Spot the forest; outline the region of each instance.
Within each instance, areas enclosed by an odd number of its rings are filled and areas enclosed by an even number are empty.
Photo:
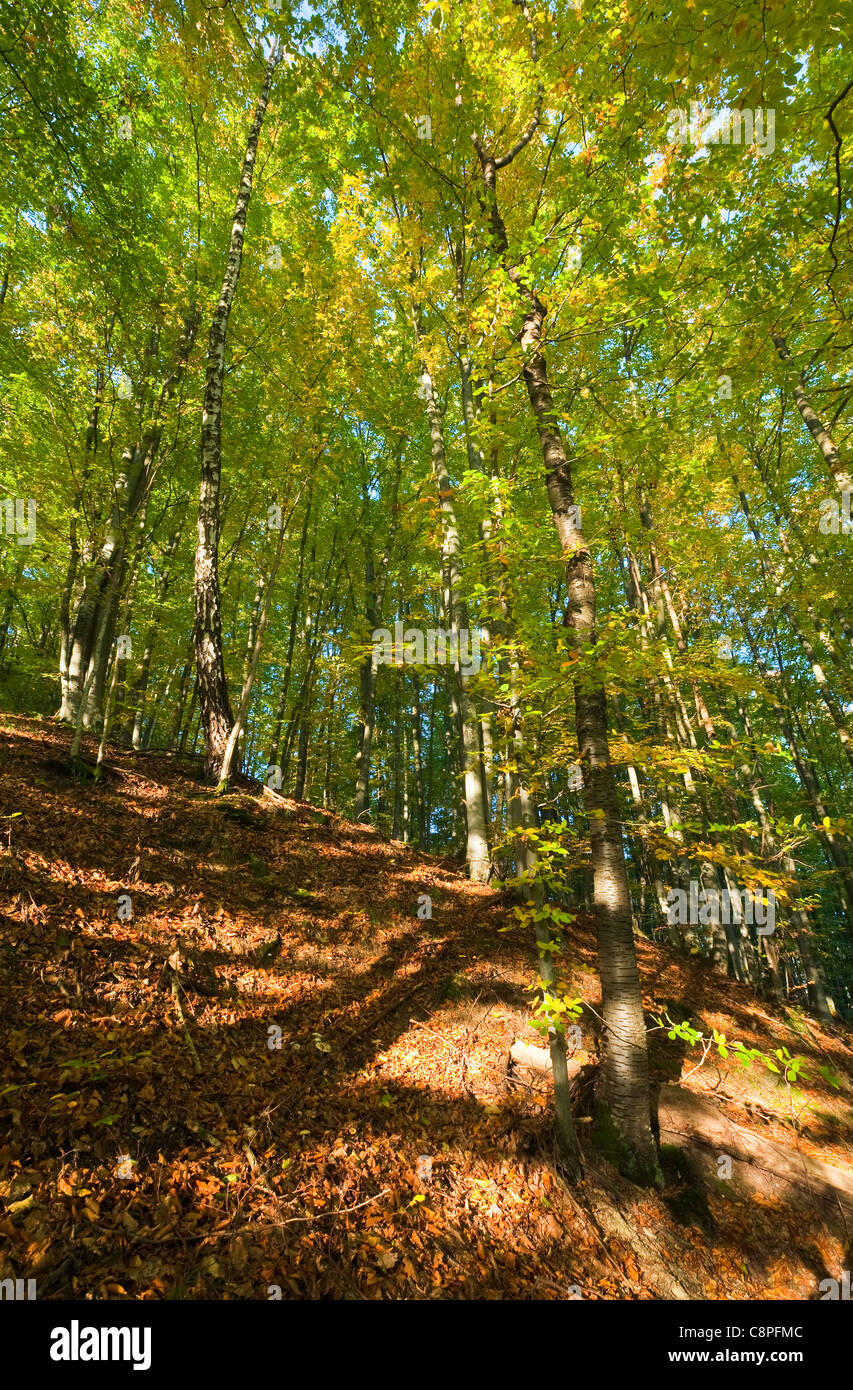
[[[0,1287],[52,1299],[849,1299],[853,1241],[853,96],[851,7],[839,0],[268,0],[19,0],[0,9],[0,133],[7,160],[0,229],[0,1006],[8,1045],[0,1074]],[[692,1225],[711,1254],[686,1253]]]

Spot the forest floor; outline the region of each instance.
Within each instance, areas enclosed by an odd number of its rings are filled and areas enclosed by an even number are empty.
[[[0,1012],[4,1037],[0,1100],[0,1276],[37,1277],[39,1298],[261,1299],[292,1298],[812,1299],[849,1256],[853,1213],[795,1185],[726,1182],[667,1149],[663,1191],[633,1188],[590,1146],[588,1119],[579,1120],[586,1179],[570,1189],[553,1166],[550,1079],[507,1071],[512,1040],[541,1041],[528,1025],[535,956],[501,892],[471,884],[449,864],[303,803],[271,797],[247,781],[219,800],[202,784],[190,759],[109,748],[104,783],[78,781],[67,768],[68,733],[49,721],[4,716],[0,718],[0,818],[0,867]],[[748,1140],[831,1165],[853,1184],[853,1034],[819,1026],[804,1013],[755,1001],[752,991],[665,947],[641,941],[638,946],[649,1027],[662,1011],[764,1050],[783,1048],[804,1059],[809,1081],[792,1088],[768,1072],[710,1059],[657,1031],[651,1035],[654,1081],[672,1091],[678,1079]],[[575,991],[599,1009],[593,933],[581,920],[572,927],[569,967]],[[416,916],[422,894],[432,897],[432,921]],[[586,1012],[582,1024],[592,1062],[595,1042]],[[819,1064],[837,1074],[838,1090],[817,1075]]]

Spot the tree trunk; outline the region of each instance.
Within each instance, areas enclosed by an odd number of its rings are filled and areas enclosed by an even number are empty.
[[[354,802],[354,816],[356,820],[368,819],[370,807],[370,773],[371,751],[374,733],[377,665],[372,633],[379,628],[391,558],[395,541],[398,522],[398,507],[397,503],[402,466],[403,445],[401,441],[397,451],[391,499],[391,517],[377,577],[373,552],[373,537],[369,521],[370,499],[367,481],[362,478],[362,488],[364,515],[365,585],[365,614],[371,635],[371,648],[362,661],[360,676],[359,723],[356,762],[356,778]]]
[[[278,766],[281,732],[286,710],[291,677],[298,619],[301,606],[304,581],[304,566],[309,520],[312,505],[313,479],[311,480],[301,534],[297,578],[291,615],[285,664],[275,722],[270,744],[268,766]]]
[[[193,667],[193,644],[191,639],[189,649],[181,671],[175,712],[171,730],[168,740],[168,748],[177,750],[185,713],[190,677]]]
[[[442,526],[442,558],[445,570],[447,591],[447,608],[451,632],[455,637],[457,657],[453,673],[460,728],[460,746],[466,820],[466,861],[472,882],[488,882],[491,859],[488,841],[487,820],[481,771],[480,739],[475,699],[469,688],[471,677],[457,658],[464,640],[468,651],[472,651],[472,639],[469,631],[467,607],[461,597],[461,547],[454,505],[454,492],[447,469],[443,424],[431,377],[425,369],[422,375],[430,433],[433,469],[438,489]]]
[[[412,795],[414,818],[414,838],[419,847],[423,848],[426,842],[425,823],[425,803],[421,743],[422,736],[421,719],[420,680],[415,670],[412,676],[414,699],[411,708],[412,732],[413,788]]]
[[[197,310],[189,308],[179,340],[173,366],[162,385],[149,429],[138,436],[137,443],[124,449],[121,469],[116,479],[110,503],[109,519],[103,530],[101,540],[82,585],[82,589],[72,619],[66,614],[62,617],[65,634],[60,653],[61,705],[58,717],[74,722],[84,684],[89,692],[83,716],[84,726],[91,727],[97,720],[106,671],[103,661],[109,653],[109,643],[101,643],[102,665],[92,668],[97,633],[104,629],[102,605],[112,603],[113,609],[107,620],[107,630],[114,621],[130,529],[141,508],[145,507],[155,478],[163,430],[161,414],[182,381],[198,328]],[[93,450],[97,440],[96,424],[89,423]],[[156,341],[153,337],[148,358],[156,357]],[[75,582],[70,561],[66,584]],[[70,607],[71,592],[62,601]],[[72,549],[76,542],[76,531],[72,536]]]
[[[830,1021],[837,1017],[837,1010],[828,992],[820,958],[813,941],[813,928],[808,912],[798,905],[792,909],[792,923],[799,953],[805,970],[810,1004],[816,1015],[824,1021]],[[757,774],[766,782],[760,758],[756,754],[754,767],[745,761],[739,769],[746,785],[762,831],[762,847],[766,857],[772,859],[778,856],[778,844],[769,812],[762,796]],[[755,744],[749,718],[742,701],[738,695],[737,707],[747,737]],[[792,857],[786,854],[782,858],[782,867],[792,881],[796,882],[796,868]],[[767,953],[772,969],[778,979],[778,965],[771,952]],[[765,947],[770,945],[769,938],[765,938]]]
[[[595,585],[590,551],[577,520],[571,471],[557,423],[541,344],[546,308],[509,259],[506,232],[496,200],[496,171],[514,156],[514,151],[498,162],[475,137],[494,243],[518,292],[525,319],[519,337],[524,356],[523,374],[542,449],[549,503],[565,561],[568,601],[565,623],[573,639],[575,660],[584,672],[574,685],[579,760],[584,776],[584,799],[589,821],[599,968],[602,986],[604,1030],[598,1106],[597,1136],[627,1174],[643,1181],[661,1179],[652,1131],[646,1030],[633,933],[631,905],[615,777],[608,745],[606,692],[594,669],[584,669],[586,655],[595,642]]]
[[[392,745],[393,767],[393,818],[391,838],[396,841],[402,840],[404,819],[404,784],[405,776],[401,736],[401,706],[400,691],[402,672],[398,667],[395,674]]]
[[[354,817],[356,821],[368,818],[370,799],[370,763],[374,727],[377,668],[374,648],[371,644],[371,648],[362,661],[360,673],[358,741],[356,759],[356,776],[354,806]],[[373,557],[368,547],[365,564],[365,615],[372,635],[379,625],[379,614],[376,596],[375,574]]]
[[[839,490],[843,492],[853,490],[853,477],[842,460],[840,451],[829,434],[824,424],[814,410],[806,393],[802,375],[797,372],[794,383],[794,398],[803,420],[810,432]],[[774,333],[771,337],[780,358],[786,362],[791,361],[792,357],[784,337]]]
[[[218,790],[220,794],[227,789],[231,773],[232,764],[238,743],[244,729],[256,676],[284,542],[285,530],[282,525],[271,567],[264,600],[260,613],[256,612],[251,626],[253,630],[253,642],[244,667],[243,687],[237,713],[232,725],[220,764]],[[259,580],[257,592],[263,594],[264,584]]]
[[[194,591],[195,597],[194,635],[199,697],[205,744],[205,771],[210,780],[218,780],[234,721],[224,663],[218,557],[220,526],[221,432],[227,329],[240,271],[257,148],[279,50],[275,42],[267,64],[263,86],[248,138],[234,214],[227,263],[219,298],[213,315],[209,336],[200,445],[200,485]]]
[[[87,482],[96,457],[99,438],[99,419],[105,383],[105,372],[99,367],[95,375],[95,395],[86,430],[82,475],[72,505],[69,533],[69,554],[65,580],[60,600],[60,676],[61,704],[58,718],[68,720],[74,717],[68,686],[68,669],[72,635],[71,612],[81,557],[78,527]],[[112,332],[112,323],[106,335],[106,348],[109,349]]]
[[[147,632],[139,675],[135,687],[135,705],[132,727],[129,731],[131,745],[138,750],[142,744],[142,732],[146,700],[156,637],[159,630],[165,604],[172,578],[171,567],[180,543],[181,534],[179,529],[170,536],[163,553],[160,570],[160,579],[155,598],[154,613]]]
[[[770,676],[745,615],[739,612],[738,617],[756,666],[765,682],[765,693],[779,720],[783,736],[791,750],[793,762],[805,797],[814,812],[816,833],[820,836],[837,871],[837,879],[844,908],[847,929],[853,934],[853,868],[845,846],[837,834],[823,825],[829,818],[817,777],[794,730],[789,710],[772,689]],[[784,666],[779,660],[779,678],[784,688]]]
[[[3,669],[3,657],[6,647],[11,622],[11,618],[17,596],[17,587],[22,576],[26,565],[26,549],[17,549],[15,569],[13,574],[9,581],[0,622],[0,669]]]

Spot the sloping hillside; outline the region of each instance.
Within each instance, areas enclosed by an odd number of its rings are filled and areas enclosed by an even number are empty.
[[[660,946],[639,945],[649,1027],[662,1012],[768,1052],[780,1047],[804,1059],[808,1081],[794,1088],[755,1067],[747,1073],[655,1031],[652,1057],[662,1096],[665,1191],[634,1189],[592,1148],[581,1116],[586,1179],[567,1188],[552,1163],[549,1077],[507,1066],[513,1040],[539,1041],[527,1024],[535,958],[500,892],[470,884],[447,864],[309,806],[245,786],[217,801],[186,760],[109,749],[103,785],[77,781],[67,770],[68,735],[47,722],[4,717],[0,730],[0,918],[4,1047],[0,1155],[0,1276],[38,1277],[39,1297],[264,1298],[272,1296],[368,1298],[817,1298],[819,1281],[839,1274],[853,1217],[851,1036],[755,1001],[749,991]],[[592,934],[581,922],[572,932],[572,977],[593,1011],[599,1007]],[[581,1065],[595,1062],[595,1013],[584,1013]],[[821,1079],[817,1066],[829,1066],[839,1088]]]

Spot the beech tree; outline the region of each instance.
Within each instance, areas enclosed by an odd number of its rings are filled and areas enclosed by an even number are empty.
[[[659,13],[633,0],[538,10],[510,0],[403,0],[391,13],[355,0],[303,9],[158,3],[146,24],[114,0],[22,8],[20,36],[0,46],[0,127],[8,152],[8,193],[0,213],[0,701],[66,723],[77,775],[104,769],[112,742],[179,753],[222,791],[242,775],[429,851],[515,899],[540,964],[536,1010],[551,1049],[561,1160],[572,1178],[583,1169],[567,1060],[576,922],[595,923],[602,994],[600,1018],[579,1024],[597,1054],[594,1137],[632,1177],[657,1179],[645,1009],[636,943],[660,940],[763,995],[831,1020],[853,1009],[853,677],[849,199],[853,113],[840,0],[812,17],[807,55],[795,11],[777,4],[740,14],[683,0]],[[382,631],[395,635],[390,660],[380,659]]]

